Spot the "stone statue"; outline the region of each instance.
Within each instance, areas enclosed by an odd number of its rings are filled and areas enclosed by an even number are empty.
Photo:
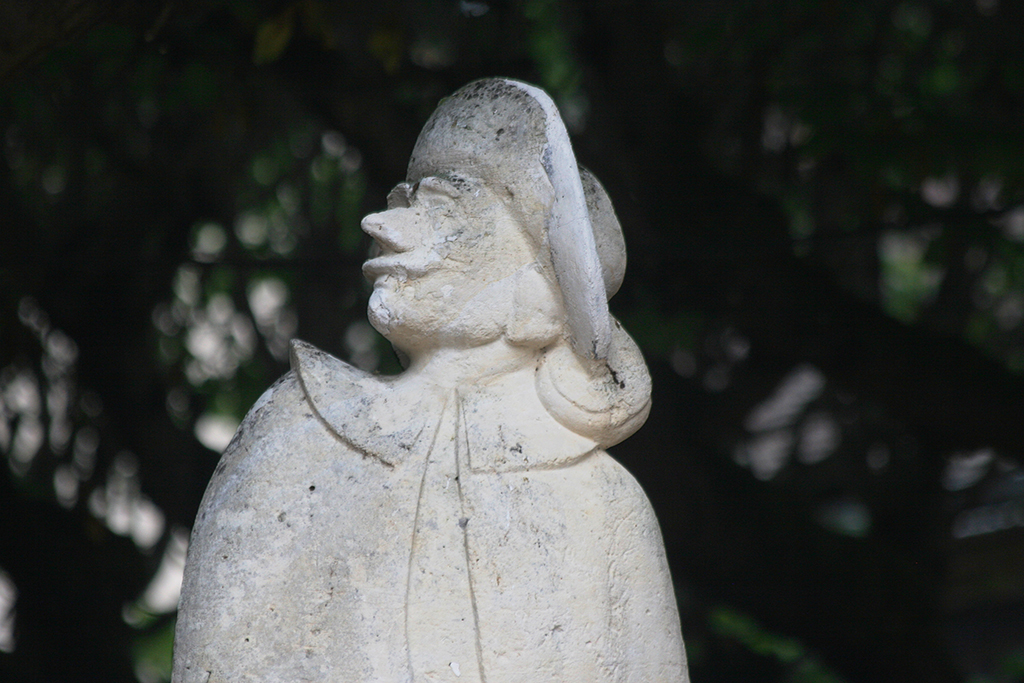
[[[374,240],[374,253],[362,269],[374,286],[369,305],[370,322],[395,346],[407,369],[396,377],[371,376],[301,341],[292,342],[292,369],[255,403],[224,454],[206,491],[189,548],[176,634],[173,680],[177,683],[257,681],[551,683],[677,683],[688,680],[678,614],[658,525],[646,497],[634,479],[603,450],[634,433],[649,411],[650,379],[638,348],[608,312],[607,301],[621,283],[625,265],[623,237],[608,196],[593,176],[576,165],[564,125],[550,97],[532,85],[491,78],[473,83],[442,101],[420,135],[411,156],[407,179],[388,195],[388,210],[365,217],[361,226]]]

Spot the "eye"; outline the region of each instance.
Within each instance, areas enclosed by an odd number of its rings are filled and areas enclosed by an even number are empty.
[[[411,202],[425,208],[431,208],[448,207],[459,200],[459,194],[443,179],[435,177],[427,177],[414,184],[411,189]]]
[[[415,192],[415,188],[406,183],[401,183],[394,188],[387,196],[387,205],[388,209],[403,208],[409,208],[411,201],[411,195]]]

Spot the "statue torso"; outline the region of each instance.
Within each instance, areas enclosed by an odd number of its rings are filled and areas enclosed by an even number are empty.
[[[418,681],[680,681],[686,673],[670,579],[656,522],[639,485],[597,445],[560,427],[529,394],[514,403],[499,401],[502,389],[395,394],[386,380],[365,375],[310,347],[302,360],[253,407],[211,481],[193,533],[176,646],[192,654],[174,672],[179,681],[245,680]],[[529,376],[502,381],[528,383]]]

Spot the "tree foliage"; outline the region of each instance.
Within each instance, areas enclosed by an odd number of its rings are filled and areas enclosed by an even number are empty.
[[[1020,122],[1024,113],[1024,8],[997,0],[832,2],[703,0],[652,3],[452,0],[358,2],[200,0],[193,3],[45,2],[37,14],[11,14],[0,62],[0,202],[5,215],[0,270],[0,604],[0,673],[16,680],[160,680],[166,676],[173,623],[173,577],[217,451],[258,395],[287,368],[287,339],[300,337],[369,370],[396,371],[390,348],[365,323],[366,286],[358,270],[367,245],[358,223],[402,177],[415,136],[439,99],[476,77],[506,75],[538,83],[555,96],[573,135],[577,157],[600,177],[614,199],[629,244],[630,268],[612,309],[643,347],[655,380],[655,407],[647,426],[614,453],[644,484],[660,516],[677,586],[693,680],[808,681],[1015,680],[1024,651],[1024,531],[1024,144]]]

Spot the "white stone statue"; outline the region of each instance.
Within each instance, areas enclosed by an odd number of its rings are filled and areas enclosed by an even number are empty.
[[[564,125],[550,97],[535,87],[506,79],[473,82],[442,102],[417,139],[406,180],[388,196],[388,210],[365,217],[362,225],[376,245],[363,270],[374,286],[368,309],[371,322],[396,348],[408,369],[394,378],[369,375],[303,342],[292,343],[292,369],[250,409],[209,484],[192,534],[177,625],[173,680],[177,683],[329,681],[333,683],[680,683],[688,680],[679,620],[659,527],[640,485],[603,450],[631,435],[649,411],[650,379],[638,348],[608,312],[607,300],[620,285],[626,261],[622,234],[607,195],[592,175],[577,168]]]

